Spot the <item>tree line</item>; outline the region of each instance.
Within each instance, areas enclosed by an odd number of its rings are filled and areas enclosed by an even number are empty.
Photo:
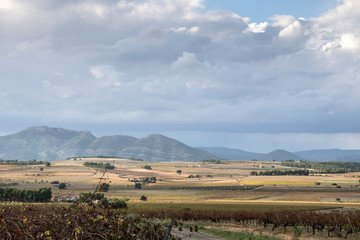
[[[47,188],[46,187],[35,190],[24,189],[8,188],[0,188],[0,202],[12,201],[15,202],[48,202],[51,200],[52,194],[51,188]]]
[[[286,160],[288,161],[283,161],[281,165],[284,166],[301,168],[314,169],[321,173],[341,173],[352,172],[356,172],[360,171],[360,163],[358,162],[339,162],[335,161],[325,162],[313,162],[305,160],[297,161],[298,162]]]
[[[50,162],[39,161],[35,159],[26,161],[20,161],[16,159],[17,160],[8,160],[0,159],[0,165],[38,165],[45,164],[49,163],[50,165]]]
[[[252,171],[251,174],[253,176],[276,176],[287,175],[304,176],[308,176],[310,172],[309,171],[309,170],[304,169],[306,170],[278,170],[260,171],[261,172]]]
[[[108,163],[103,164],[105,163],[88,162],[85,162],[83,165],[87,167],[101,168],[108,169],[114,169],[115,167],[115,166]]]

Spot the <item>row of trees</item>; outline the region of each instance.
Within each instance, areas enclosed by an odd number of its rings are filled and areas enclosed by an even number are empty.
[[[331,162],[313,162],[309,161],[305,160],[307,161],[297,161],[299,162],[291,161],[285,161],[280,165],[284,166],[302,168],[309,168],[314,169],[322,173],[339,173],[352,172],[356,172],[360,171],[360,163],[358,162],[335,162],[337,161]]]
[[[206,159],[201,161],[204,163],[210,163],[217,164],[221,164],[221,161],[216,159]]]
[[[87,167],[101,168],[110,169],[114,169],[115,167],[115,166],[108,163],[103,164],[105,163],[88,162],[85,162],[83,165]]]
[[[17,160],[8,160],[0,159],[0,165],[38,165],[45,164],[46,166],[50,166],[50,162],[45,162],[36,160],[36,159],[25,161],[20,161],[16,159]]]
[[[48,202],[51,200],[52,194],[51,188],[42,188],[35,190],[22,189],[10,188],[0,188],[0,201],[3,202],[7,201],[20,202]]]
[[[309,171],[309,170],[304,169],[306,170],[276,170],[262,171],[258,172],[256,171],[252,171],[251,174],[253,176],[276,176],[287,175],[304,176],[308,176],[310,172]]]

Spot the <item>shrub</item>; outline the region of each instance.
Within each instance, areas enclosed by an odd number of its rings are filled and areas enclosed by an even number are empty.
[[[79,202],[86,202],[88,203],[92,201],[93,200],[101,200],[105,198],[103,193],[94,193],[88,192],[90,193],[80,193],[79,198]]]
[[[111,206],[113,209],[126,208],[128,207],[126,202],[125,200],[115,199],[111,202]]]
[[[59,185],[58,183],[58,188],[61,189],[66,189],[67,188],[67,184],[65,183],[60,183]]]
[[[142,189],[142,184],[140,183],[135,183],[135,186],[134,184],[135,189]]]
[[[143,195],[142,195],[140,199],[140,200],[144,201],[147,201],[147,197]]]
[[[143,168],[148,170],[152,170],[152,167],[150,165],[146,165],[144,166],[143,167]]]
[[[109,190],[110,186],[108,183],[102,183],[99,187],[99,191],[102,192],[107,192]]]
[[[97,207],[106,208],[108,208],[110,205],[110,203],[108,199],[106,198],[104,198],[100,200],[97,202]]]
[[[53,181],[51,182],[49,183],[51,184],[59,184],[59,181]]]

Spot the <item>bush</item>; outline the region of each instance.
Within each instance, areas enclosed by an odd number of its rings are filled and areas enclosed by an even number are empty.
[[[144,201],[147,201],[147,197],[143,195],[142,195],[140,199],[140,200]]]
[[[109,190],[110,186],[108,183],[102,183],[99,187],[99,191],[102,192],[107,192]]]
[[[66,189],[67,188],[67,184],[65,183],[60,183],[58,186],[59,189]]]
[[[94,193],[88,192],[90,193],[80,193],[79,198],[79,202],[86,202],[88,203],[92,201],[93,200],[101,200],[105,198],[103,193]]]
[[[134,187],[136,188],[134,189],[141,189],[142,188],[142,184],[140,183],[135,183]]]
[[[51,182],[49,183],[51,184],[59,184],[59,181],[53,181]]]
[[[96,207],[107,208],[110,206],[110,203],[108,199],[106,198],[102,198],[104,199],[98,200],[98,201],[96,205],[98,206]]]
[[[146,165],[144,166],[143,167],[143,168],[148,170],[152,170],[152,167],[150,165]]]
[[[111,206],[113,209],[126,208],[128,207],[126,202],[125,200],[115,199],[111,202]]]

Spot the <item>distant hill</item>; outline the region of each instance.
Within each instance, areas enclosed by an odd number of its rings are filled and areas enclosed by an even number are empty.
[[[82,156],[92,156],[99,155],[116,156],[130,158],[141,158],[146,161],[199,161],[215,157],[208,152],[195,148],[190,147],[178,141],[158,134],[149,136],[139,139],[129,136],[123,136],[119,135],[113,136],[107,136],[98,138],[87,131],[76,131],[59,128],[51,128],[43,126],[29,128],[17,133],[0,137],[0,158],[5,159],[10,159],[27,160],[31,159],[44,160],[48,161],[65,159],[69,157]]]
[[[199,147],[199,148],[212,154],[220,159],[227,160],[243,160],[258,159],[262,154],[251,152],[246,151],[238,149],[234,149],[222,147]]]
[[[238,149],[234,149],[218,147],[199,147],[199,148],[212,154],[216,156],[220,159],[233,160],[249,160],[253,159],[265,161],[270,161],[275,160],[279,161],[292,159],[290,160],[299,160],[303,159],[302,157],[296,154],[283,150],[275,150],[269,153],[259,153],[249,152]]]
[[[360,162],[360,150],[350,150],[330,149],[324,149],[320,150],[312,150],[295,152],[295,154],[302,156],[304,159],[312,161],[349,161]]]

